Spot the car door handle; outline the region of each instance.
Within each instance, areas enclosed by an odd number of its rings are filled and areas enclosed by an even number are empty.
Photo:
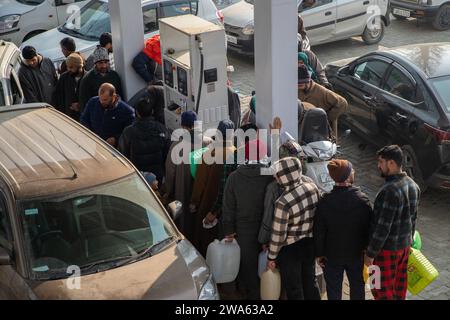
[[[370,101],[370,103],[374,102],[374,97],[372,96],[364,95],[363,98],[364,101],[369,103]]]
[[[325,13],[325,16],[328,16],[332,14],[332,13],[333,12],[329,11]]]
[[[369,1],[365,1],[364,0],[363,5],[367,5],[371,2]]]
[[[398,111],[396,114],[395,114],[398,120],[407,120],[407,116],[404,115],[399,113]]]

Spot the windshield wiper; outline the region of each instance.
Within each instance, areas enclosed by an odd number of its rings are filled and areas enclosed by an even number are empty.
[[[168,244],[173,242],[173,240],[177,237],[173,236],[171,236],[157,243],[150,246],[139,253],[137,255],[129,257],[129,259],[115,265],[117,267],[119,267],[151,256],[155,253],[155,249],[159,248],[161,249],[167,246]],[[156,250],[157,253],[160,250]]]
[[[89,264],[84,265],[80,267],[80,270],[85,272],[88,271],[94,267],[97,266],[104,264],[115,262],[130,258],[129,254],[128,256],[124,256],[111,258],[107,259],[100,260]],[[118,264],[114,264],[115,267]]]
[[[144,257],[148,257],[152,255],[155,248],[160,247],[166,244],[170,241],[171,243],[175,236],[171,236],[157,243],[152,245],[141,252],[137,254],[111,258],[107,259],[100,260],[80,267],[81,271],[85,272],[91,270],[93,267],[109,263],[114,263],[111,268],[116,268],[130,263],[141,259]],[[98,269],[95,271],[98,272]]]

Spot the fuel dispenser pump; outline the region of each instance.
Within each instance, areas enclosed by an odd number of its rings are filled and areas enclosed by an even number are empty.
[[[161,49],[162,55],[164,89],[165,93],[165,120],[167,128],[174,130],[181,126],[181,113],[188,110],[196,111],[198,119],[202,121],[203,130],[215,128],[221,120],[228,119],[227,66],[224,28],[193,15],[183,15],[159,20]]]

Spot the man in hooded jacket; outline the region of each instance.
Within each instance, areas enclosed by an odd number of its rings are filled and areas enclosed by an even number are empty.
[[[315,273],[315,262],[313,236],[313,220],[316,207],[320,198],[319,190],[313,182],[305,182],[301,181],[302,173],[301,161],[296,158],[291,157],[280,160],[273,165],[274,175],[277,181],[284,189],[282,194],[275,204],[274,218],[268,256],[268,268],[274,270],[278,264],[280,268],[282,282],[289,300],[320,300],[320,295]]]
[[[240,268],[238,276],[238,283],[241,290],[245,294],[247,299],[254,300],[260,299],[260,285],[257,273],[258,267],[258,257],[261,245],[258,242],[258,234],[263,214],[264,208],[263,204],[266,186],[273,180],[272,176],[262,174],[262,169],[267,167],[261,161],[267,153],[267,149],[265,145],[258,140],[253,140],[246,143],[245,148],[245,154],[246,164],[239,166],[228,178],[225,186],[222,210],[222,222],[227,241],[232,241],[235,237],[240,247],[241,253]]]

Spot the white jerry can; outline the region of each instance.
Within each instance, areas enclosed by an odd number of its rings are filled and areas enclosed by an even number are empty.
[[[269,269],[265,270],[261,277],[260,294],[262,300],[279,300],[281,293],[281,279],[279,271],[276,269],[273,271]]]
[[[231,242],[225,242],[225,240],[220,241],[216,239],[208,247],[206,257],[206,261],[213,275],[214,279],[216,283],[226,283],[234,281],[238,275],[240,263],[240,248],[235,239]]]

